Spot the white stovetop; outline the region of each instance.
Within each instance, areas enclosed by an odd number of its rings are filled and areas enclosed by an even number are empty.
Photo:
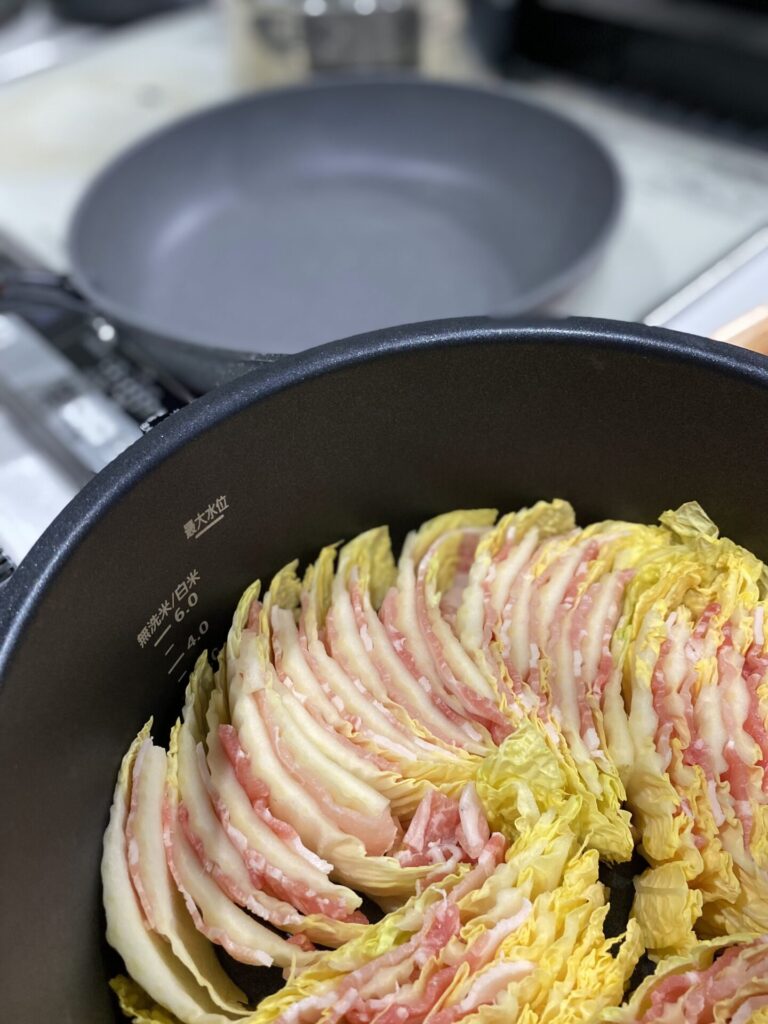
[[[66,268],[65,236],[70,213],[91,176],[125,145],[181,115],[229,98],[239,92],[232,72],[221,10],[204,7],[101,36],[78,57],[59,67],[0,87],[0,228],[21,240],[38,256],[60,270]],[[554,307],[560,312],[638,318],[768,219],[768,155],[659,123],[627,109],[596,93],[552,80],[510,88],[572,116],[601,137],[619,164],[625,183],[625,199],[619,223],[602,263],[590,279]],[[434,60],[434,71],[464,78],[482,78],[472,60]]]

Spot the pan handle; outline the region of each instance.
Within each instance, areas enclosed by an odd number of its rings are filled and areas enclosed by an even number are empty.
[[[0,275],[0,310],[12,308],[24,303],[33,302],[72,312],[94,316],[96,312],[86,298],[81,295],[67,276],[49,271],[36,269],[23,269]]]
[[[96,309],[78,290],[67,276],[50,271],[33,268],[24,268],[0,275],[0,312],[18,312],[19,307],[29,303],[78,314],[86,319],[99,340],[107,345],[113,344],[118,334],[115,326]],[[196,397],[185,385],[178,381],[155,360],[149,352],[124,344],[121,354],[146,372],[172,396],[180,406],[188,404]],[[152,417],[142,428],[148,430],[159,421]]]

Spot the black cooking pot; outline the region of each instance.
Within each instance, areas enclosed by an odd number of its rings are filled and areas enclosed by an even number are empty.
[[[441,509],[494,505],[505,510],[554,494],[571,499],[583,521],[609,516],[653,521],[661,510],[698,498],[727,534],[765,556],[768,552],[768,490],[761,456],[768,431],[768,362],[749,352],[657,329],[588,320],[531,324],[465,320],[402,328],[317,349],[237,380],[162,423],[93,481],[56,521],[0,594],[0,1017],[18,1024],[47,1021],[105,1024],[117,1014],[105,980],[115,966],[102,939],[99,874],[101,842],[120,756],[151,713],[159,735],[177,713],[185,675],[202,648],[221,642],[238,595],[255,576],[265,578],[295,555],[308,558],[323,544],[386,521],[401,533]]]

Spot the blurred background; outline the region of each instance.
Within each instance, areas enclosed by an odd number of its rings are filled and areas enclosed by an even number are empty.
[[[218,0],[0,0],[0,550],[0,576],[22,557],[57,512],[90,477],[153,424],[246,365],[221,359],[221,372],[187,373],[143,332],[131,331],[130,315],[117,322],[73,281],[69,227],[93,177],[130,145],[194,112],[266,90],[339,75],[406,74],[481,86],[564,116],[592,136],[618,170],[620,186],[608,233],[601,230],[599,252],[546,301],[529,300],[532,314],[601,316],[660,324],[765,349],[765,308],[768,300],[768,3],[763,0]],[[128,245],[126,225],[117,217],[100,221],[100,260]],[[255,337],[253,358],[275,358],[275,347]],[[320,325],[307,326],[306,347],[327,340]],[[458,131],[448,109],[436,128],[447,137]],[[223,308],[210,296],[213,323]],[[270,153],[269,131],[257,142]],[[154,188],[139,175],[133,188]],[[497,311],[468,307],[466,314]],[[290,244],[303,245],[300,231]]]

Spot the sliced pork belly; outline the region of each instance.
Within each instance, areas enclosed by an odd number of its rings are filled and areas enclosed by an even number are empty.
[[[758,607],[764,570],[760,562],[728,540],[720,540],[714,527],[695,505],[661,517],[670,539],[669,547],[654,554],[629,587],[625,617],[633,637],[629,644],[625,679],[635,760],[627,780],[628,796],[641,828],[643,850],[653,867],[639,882],[637,912],[650,946],[672,951],[688,949],[695,942],[694,925],[704,934],[767,928],[768,864],[765,847],[756,837],[754,823],[765,821],[762,751],[747,723],[759,734],[763,710],[753,703],[745,672],[748,657],[753,665],[761,652],[755,646],[755,611]],[[682,906],[685,885],[697,894],[689,902],[688,935],[676,945],[665,943],[670,931],[660,915],[673,871],[683,889],[673,901]]]
[[[646,979],[625,1006],[607,1013],[605,1019],[619,1024],[711,1024],[723,1022],[730,1024],[763,1024],[768,1016],[768,937],[761,935],[753,937],[722,938],[698,945],[688,955],[669,958],[661,963],[653,976]]]
[[[215,810],[219,797],[212,781],[203,743],[206,714],[214,687],[213,674],[204,656],[200,658],[190,681],[183,723],[177,730],[179,801],[179,821],[202,866],[231,900],[265,922],[286,931],[306,935],[310,940],[334,947],[358,934],[363,924],[331,917],[321,912],[323,905],[311,889],[306,876],[306,862],[294,861],[270,835],[259,860],[255,851],[247,845],[248,827],[254,823],[238,792],[235,820],[246,819],[245,833],[232,824],[232,815],[220,805],[226,828]],[[334,892],[331,884],[321,875],[319,880],[326,895]],[[267,867],[266,855],[278,858],[278,866]],[[346,918],[350,914],[343,904],[337,904],[339,913]],[[263,870],[250,872],[246,863],[257,863]],[[291,864],[297,869],[292,883],[288,870]],[[292,900],[309,911],[306,915],[294,906]],[[232,772],[227,769],[231,785]]]
[[[452,875],[370,929],[366,938],[323,956],[281,992],[261,1002],[252,1024],[395,1024],[425,1022],[444,1024],[466,1020],[516,1021],[527,1004],[529,1015],[521,1020],[571,1021],[572,1007],[584,1006],[586,1020],[594,1020],[603,1008],[619,1001],[640,951],[637,928],[632,925],[625,941],[605,940],[602,925],[605,914],[604,891],[597,881],[597,855],[580,853],[578,841],[565,822],[550,813],[512,846],[505,857],[502,847],[485,866]],[[568,1009],[560,1016],[559,1003]]]
[[[133,770],[138,752],[149,739],[149,725],[139,733],[122,761],[104,841],[101,869],[104,904],[107,922],[107,940],[121,956],[132,979],[150,998],[166,1008],[185,1024],[225,1024],[234,1018],[215,1004],[209,992],[177,958],[170,944],[149,928],[131,878],[125,830],[130,809]]]
[[[407,537],[400,556],[396,586],[387,594],[380,613],[396,651],[412,675],[428,684],[433,700],[439,701],[441,709],[447,714],[458,716],[458,720],[469,718],[488,733],[484,723],[459,696],[449,674],[446,679],[434,657],[434,652],[423,626],[423,615],[419,614],[420,599],[417,574],[419,565],[433,543],[445,532],[462,527],[481,530],[490,526],[496,518],[496,513],[488,509],[472,512],[456,512],[430,521]]]
[[[477,753],[485,752],[481,733],[469,722],[448,713],[433,696],[431,688],[412,674],[399,656],[390,636],[377,614],[383,599],[393,584],[396,572],[387,530],[382,528],[362,535],[340,550],[330,612],[329,645],[332,655],[355,677],[360,679],[373,695],[386,700],[407,713],[409,726],[430,743],[421,756],[433,758],[442,758],[442,751],[433,749],[435,744],[448,746],[454,756],[467,750]]]
[[[149,928],[168,941],[175,956],[207,991],[215,1004],[225,1011],[236,1014],[243,1011],[243,996],[221,967],[210,944],[197,928],[175,884],[167,865],[163,834],[163,821],[168,768],[166,751],[146,738],[139,747],[133,767],[130,808],[125,827],[129,870]]]
[[[239,632],[229,640],[227,670],[232,723],[240,752],[239,761],[252,786],[266,787],[268,805],[272,813],[296,831],[304,845],[334,866],[334,875],[341,880],[352,879],[357,887],[375,898],[389,899],[410,895],[435,865],[403,867],[395,857],[368,856],[364,843],[340,824],[337,799],[335,807],[328,806],[340,777],[352,777],[320,752],[314,761],[314,770],[319,773],[325,764],[324,797],[312,795],[300,772],[287,770],[285,762],[280,758],[280,734],[270,727],[270,701],[278,696],[274,667],[270,664],[267,638],[261,631],[268,629],[267,615],[260,615],[258,627],[250,606],[242,605],[234,629]],[[368,800],[374,809],[380,805],[380,794],[368,786]],[[396,836],[389,816],[385,823],[393,843]],[[337,796],[342,800],[350,800],[348,792],[339,788]],[[362,793],[366,784],[355,779],[355,790]],[[362,692],[353,687],[365,703],[369,703]],[[308,746],[310,739],[306,733],[303,739]]]

